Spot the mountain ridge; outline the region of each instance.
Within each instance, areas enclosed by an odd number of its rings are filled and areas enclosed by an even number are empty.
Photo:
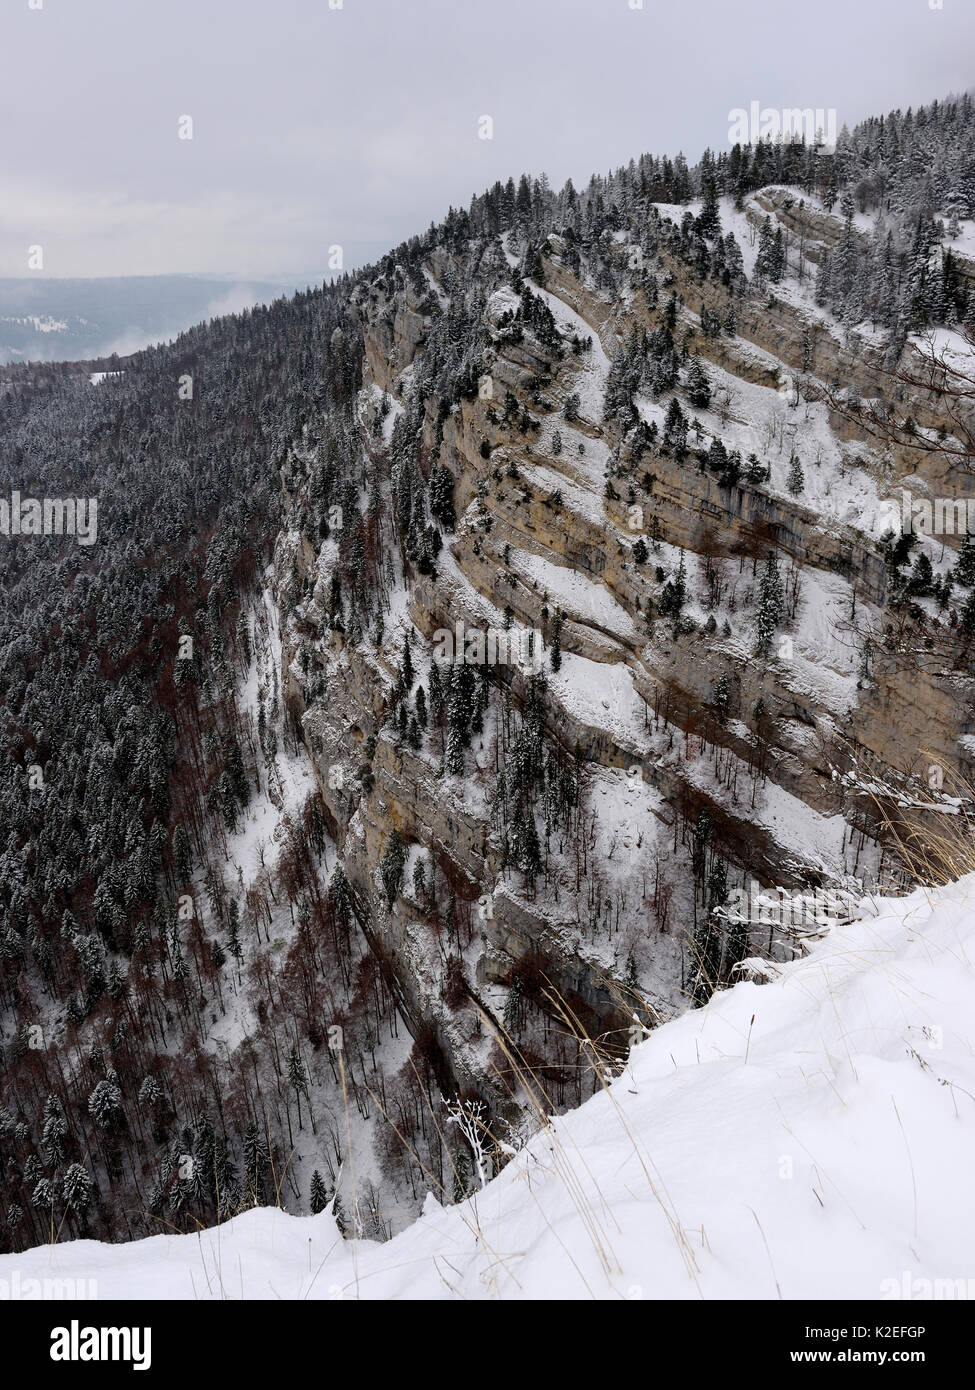
[[[705,1001],[758,947],[776,963],[805,951],[803,920],[733,922],[725,904],[750,879],[792,896],[912,883],[884,818],[951,811],[952,780],[970,768],[975,559],[963,537],[887,536],[883,503],[905,486],[960,492],[966,483],[925,336],[963,360],[969,307],[967,179],[975,121],[969,99],[840,136],[835,156],[796,147],[705,157],[695,169],[648,156],[579,193],[512,179],[353,277],[180,334],[172,344],[129,356],[123,377],[93,388],[76,365],[5,369],[0,414],[4,475],[50,495],[81,488],[100,496],[98,552],[4,550],[1,979],[5,1060],[0,1139],[11,1180],[2,1215],[18,1249],[58,1231],[133,1236],[167,1222],[213,1221],[274,1197],[315,1209],[337,1197],[345,1229],[384,1238],[410,1221],[430,1186],[460,1201],[478,1180],[463,1107],[481,1105],[498,1168],[538,1124],[527,1097],[538,1086],[558,1111],[577,1105],[624,1065],[634,1035]],[[433,662],[436,633],[457,626],[534,632],[541,669]],[[857,199],[884,216],[890,235],[860,229]],[[896,408],[881,441],[862,401]],[[914,167],[937,144],[942,165]]]

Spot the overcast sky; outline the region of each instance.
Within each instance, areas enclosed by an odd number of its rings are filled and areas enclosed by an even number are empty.
[[[192,271],[254,276],[326,273],[329,245],[344,245],[348,264],[370,259],[501,177],[545,170],[556,187],[570,175],[577,184],[646,150],[697,157],[704,147],[727,148],[729,111],[756,100],[766,107],[834,107],[840,124],[968,89],[975,83],[975,2],[968,0],[873,0],[820,0],[807,5],[768,0],[534,0],[341,0],[230,0],[5,0],[0,11],[0,108],[4,133],[0,193],[0,275],[28,274],[28,246],[43,246],[45,275],[109,275]],[[494,139],[479,139],[479,118],[493,117]],[[193,140],[178,139],[179,119],[192,116]]]

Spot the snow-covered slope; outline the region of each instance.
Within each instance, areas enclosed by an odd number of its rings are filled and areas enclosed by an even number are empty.
[[[972,1167],[975,1160],[975,874],[946,889],[864,904],[857,921],[837,928],[765,986],[742,982],[698,1010],[662,1026],[632,1051],[628,1068],[599,1095],[542,1130],[481,1193],[459,1206],[442,1208],[431,1196],[419,1221],[387,1244],[343,1241],[330,1214],[298,1219],[276,1209],[256,1210],[200,1235],[159,1236],[124,1246],[76,1241],[0,1259],[0,1276],[95,1278],[99,1297],[247,1298],[872,1298],[896,1296],[909,1280],[974,1280]]]

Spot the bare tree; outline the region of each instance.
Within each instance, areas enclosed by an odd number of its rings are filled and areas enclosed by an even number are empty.
[[[806,380],[802,389],[806,399],[824,402],[829,409],[881,444],[912,450],[921,455],[939,456],[950,464],[967,471],[975,471],[975,334],[966,328],[964,338],[973,352],[963,356],[944,344],[939,348],[933,332],[901,354],[893,366],[879,360],[872,365],[880,386],[887,387],[883,394],[865,399],[856,391]],[[938,422],[934,427],[920,427],[912,415],[898,410],[897,403],[911,397]]]

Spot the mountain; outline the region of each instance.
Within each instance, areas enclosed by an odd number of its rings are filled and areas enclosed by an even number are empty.
[[[561,1114],[601,1093],[646,1033],[672,1026],[683,1040],[754,993],[727,989],[745,974],[797,980],[811,942],[844,929],[865,892],[901,893],[948,876],[938,826],[967,823],[972,727],[975,548],[953,506],[971,491],[975,111],[968,97],[865,123],[828,150],[798,144],[706,152],[697,165],[648,155],[578,191],[527,177],[496,186],[368,268],[323,287],[197,327],[101,376],[90,363],[8,366],[0,376],[1,515],[52,520],[70,497],[87,533],[0,535],[0,985],[5,1063],[0,1128],[6,1182],[0,1204],[11,1250],[78,1235],[120,1240],[221,1222],[256,1204],[332,1214],[346,1232],[383,1240],[404,1230],[430,1199],[460,1203]]]
[[[125,355],[156,342],[169,340],[195,323],[272,300],[304,282],[296,280],[281,284],[246,279],[232,280],[183,275],[84,278],[0,278],[0,363],[52,361]]]

